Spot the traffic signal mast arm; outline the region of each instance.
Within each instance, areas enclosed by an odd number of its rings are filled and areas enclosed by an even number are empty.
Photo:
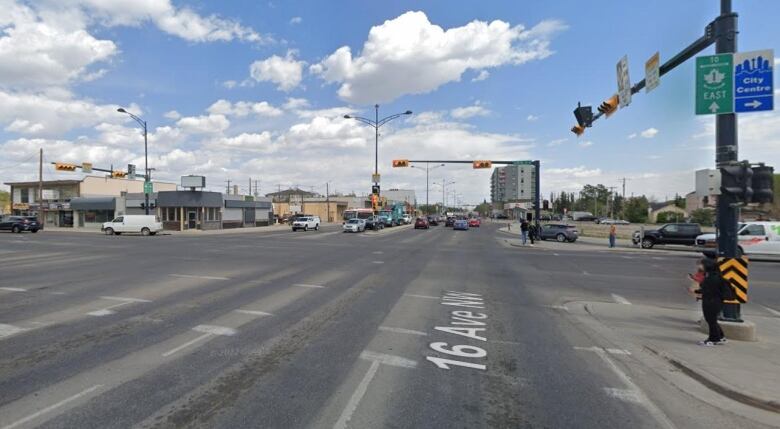
[[[705,34],[691,44],[683,50],[660,66],[659,71],[659,77],[665,74],[694,56],[714,43],[721,32],[725,32],[720,24],[725,17],[720,16],[705,27]],[[631,93],[635,94],[642,90],[646,84],[645,79],[643,79],[631,87]],[[600,111],[592,116],[591,123],[597,120],[606,114],[609,116],[610,112],[604,112]]]
[[[76,168],[82,168],[82,166],[80,165],[69,164],[58,162],[51,162],[51,164],[56,166],[61,165],[72,165]],[[92,170],[95,171],[105,172],[110,173],[114,173],[114,170],[97,168],[93,167]]]

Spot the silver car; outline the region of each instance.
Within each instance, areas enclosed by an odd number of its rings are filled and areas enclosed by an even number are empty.
[[[343,224],[343,232],[361,232],[365,231],[366,227],[366,221],[363,219],[354,218],[347,221]]]

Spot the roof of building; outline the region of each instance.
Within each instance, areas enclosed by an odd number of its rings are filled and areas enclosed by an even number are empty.
[[[266,197],[276,197],[283,196],[298,195],[302,195],[306,197],[311,196],[317,196],[318,194],[311,192],[306,191],[299,188],[290,188],[281,191],[270,193],[265,194]]]
[[[50,180],[42,182],[44,186],[70,185],[82,183],[82,180],[68,180]],[[40,182],[36,181],[28,181],[26,182],[5,182],[4,185],[15,186],[38,186]]]

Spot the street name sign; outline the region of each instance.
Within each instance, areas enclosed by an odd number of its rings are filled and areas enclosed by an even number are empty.
[[[380,178],[381,178],[380,174],[372,174],[372,182],[375,183],[380,183]]]
[[[696,115],[734,113],[733,54],[719,54],[708,56],[696,57]]]
[[[92,169],[93,167],[92,163],[84,162],[82,162],[82,172],[88,174],[92,173]]]
[[[616,66],[617,74],[619,105],[622,108],[628,106],[631,101],[631,87],[629,75],[627,54],[623,56]]]
[[[660,83],[660,55],[658,51],[652,56],[649,58],[645,64],[645,87],[646,93],[648,93],[657,87]]]
[[[748,52],[738,52],[733,55],[734,63],[734,112],[745,112],[768,111],[773,110],[773,70],[774,60],[773,49]]]

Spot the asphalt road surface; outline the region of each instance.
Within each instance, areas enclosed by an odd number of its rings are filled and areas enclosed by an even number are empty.
[[[463,232],[440,226],[418,231],[405,227],[348,235],[331,226],[320,231],[149,237],[50,232],[0,235],[0,428],[188,428],[192,427],[333,428],[646,428],[765,427],[709,405],[661,381],[629,357],[596,352],[594,335],[559,308],[563,300],[622,301],[668,306],[690,306],[684,291],[684,274],[693,270],[695,259],[689,255],[632,254],[518,249],[507,245],[493,224]],[[751,295],[758,304],[744,312],[780,310],[780,263],[751,265]]]

